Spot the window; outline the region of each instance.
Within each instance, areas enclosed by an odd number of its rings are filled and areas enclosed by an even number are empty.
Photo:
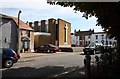
[[[98,39],[98,35],[96,35],[96,39]]]
[[[108,41],[106,41],[106,45],[108,45]]]
[[[109,44],[112,45],[112,41],[110,41]]]
[[[90,45],[90,40],[89,43]]]
[[[98,41],[95,42],[98,43]]]
[[[86,44],[87,46],[87,42],[86,40]]]
[[[46,32],[50,32],[48,31],[49,29],[48,24],[46,24]]]
[[[90,39],[90,35],[89,34],[88,39]]]
[[[76,36],[76,39],[78,39],[78,36]]]
[[[101,35],[102,39],[104,39],[104,35]]]
[[[78,41],[76,41],[76,45],[78,45]]]
[[[101,40],[101,42],[104,46],[104,40]]]
[[[5,38],[4,42],[5,40],[5,44],[7,42],[7,38]]]
[[[29,38],[30,36],[30,31],[26,30],[26,33]]]

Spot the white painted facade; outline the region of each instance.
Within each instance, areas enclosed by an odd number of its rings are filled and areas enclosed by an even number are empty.
[[[74,34],[72,35],[71,36],[71,45],[81,46],[80,45],[79,36],[75,36]]]
[[[85,41],[86,45],[93,42],[96,43],[102,43],[104,45],[111,45],[115,46],[117,43],[117,41],[113,38],[111,39],[106,36],[107,34],[104,32],[96,32],[96,33],[86,36],[85,37]]]

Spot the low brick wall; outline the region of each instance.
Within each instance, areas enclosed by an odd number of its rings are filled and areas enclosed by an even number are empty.
[[[83,52],[83,48],[85,47],[72,47],[74,53],[75,52]]]

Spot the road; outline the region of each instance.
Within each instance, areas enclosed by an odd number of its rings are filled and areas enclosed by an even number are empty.
[[[19,61],[12,66],[14,67],[2,69],[2,77],[60,77],[64,76],[69,77],[80,77],[85,76],[84,67],[83,61],[84,57],[84,55],[80,55],[80,52],[74,53],[75,52],[71,53],[65,52],[66,53],[57,54],[53,54],[45,56],[34,57],[30,58],[25,58],[24,60],[26,61]],[[72,76],[71,74],[72,72]],[[75,72],[76,71],[78,72]]]

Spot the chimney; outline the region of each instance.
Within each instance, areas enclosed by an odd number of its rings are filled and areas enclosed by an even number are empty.
[[[76,28],[74,31],[74,35],[76,35]]]
[[[38,22],[40,21],[34,21],[34,31],[37,32],[39,31],[38,26]]]
[[[46,27],[45,22],[47,20],[41,20],[41,32],[45,32],[46,28],[45,30]]]
[[[28,25],[28,21],[26,21],[27,26]]]
[[[29,21],[29,26],[33,28],[32,24],[34,23],[30,22]]]

